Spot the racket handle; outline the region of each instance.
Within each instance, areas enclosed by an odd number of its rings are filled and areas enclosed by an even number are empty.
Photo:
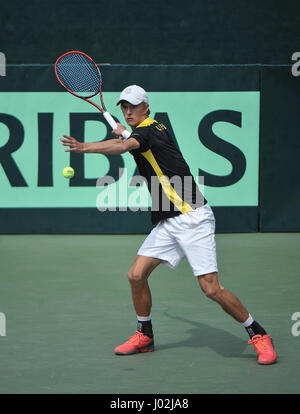
[[[117,127],[117,125],[115,121],[110,114],[106,111],[102,113],[104,114],[103,115],[111,127],[112,129],[116,129]]]
[[[124,130],[122,133],[123,138],[127,139],[128,138],[129,138],[131,134],[128,130]]]
[[[105,111],[104,113],[103,111],[103,115],[113,130],[117,128],[117,125],[115,121],[112,117],[109,112]],[[123,138],[127,139],[131,134],[129,131],[125,130],[122,133]]]

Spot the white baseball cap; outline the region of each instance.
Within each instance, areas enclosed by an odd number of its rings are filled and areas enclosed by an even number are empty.
[[[137,105],[143,102],[148,103],[148,96],[145,90],[139,86],[137,85],[131,85],[127,87],[121,92],[120,97],[117,103],[118,106],[122,100],[126,101],[132,104],[133,105]]]

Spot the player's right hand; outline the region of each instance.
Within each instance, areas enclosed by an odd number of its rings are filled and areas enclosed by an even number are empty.
[[[117,128],[113,130],[112,131],[112,132],[115,136],[120,137],[122,136],[122,132],[127,129],[120,123],[117,123]]]

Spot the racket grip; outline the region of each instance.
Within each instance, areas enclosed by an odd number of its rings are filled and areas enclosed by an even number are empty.
[[[115,121],[110,114],[106,111],[102,113],[104,114],[103,115],[111,127],[112,129],[116,129],[117,127],[117,125]]]
[[[128,130],[124,130],[122,133],[123,138],[127,139],[128,138],[129,138],[131,134]]]
[[[113,130],[117,128],[117,125],[115,121],[112,117],[109,112],[105,111],[104,113],[103,111],[103,115]],[[129,131],[125,130],[122,133],[123,138],[127,139],[131,134]]]

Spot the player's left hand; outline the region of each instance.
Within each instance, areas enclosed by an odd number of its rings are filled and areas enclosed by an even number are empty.
[[[78,153],[83,153],[83,149],[84,143],[82,142],[77,141],[76,139],[67,135],[63,135],[64,138],[60,138],[60,142],[61,141],[63,146],[69,146],[69,149],[66,149],[65,152],[70,152],[72,151]]]

